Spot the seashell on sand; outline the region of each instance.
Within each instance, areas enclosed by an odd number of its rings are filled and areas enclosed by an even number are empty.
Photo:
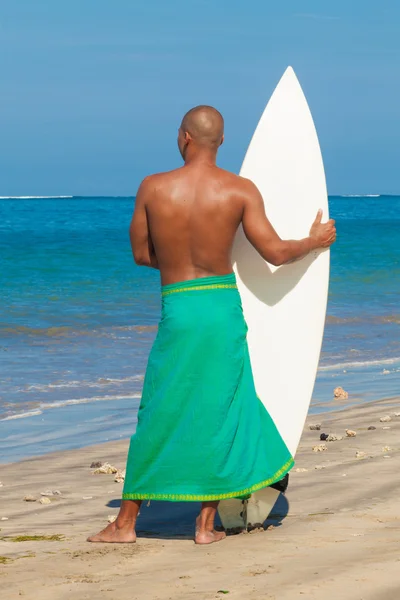
[[[39,504],[40,503],[44,505],[52,504],[51,503],[51,501],[49,497],[45,496],[43,497],[39,500]]]

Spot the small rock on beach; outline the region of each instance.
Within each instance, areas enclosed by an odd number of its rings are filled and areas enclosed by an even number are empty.
[[[335,388],[333,394],[334,394],[334,398],[339,399],[348,399],[348,392],[343,389],[341,386]]]
[[[38,499],[34,496],[32,495],[28,495],[26,496],[25,496],[23,500],[26,502],[36,502],[37,500]]]
[[[310,430],[313,431],[317,431],[321,430],[322,425],[318,423],[319,424],[311,424],[309,427]]]
[[[367,455],[365,452],[361,451],[357,451],[355,455],[357,459],[364,459],[368,456]]]
[[[101,467],[103,463],[100,461],[95,461],[91,463],[90,468],[96,469],[97,468]]]
[[[309,470],[305,468],[297,468],[296,471],[297,472],[299,473],[306,472]]]
[[[370,426],[369,425],[368,430],[376,430],[376,427],[374,426]]]

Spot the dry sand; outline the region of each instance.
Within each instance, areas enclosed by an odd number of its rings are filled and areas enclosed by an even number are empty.
[[[122,484],[114,483],[114,475],[92,475],[91,461],[105,461],[124,469],[128,441],[113,443],[50,455],[0,467],[0,517],[9,517],[0,523],[0,586],[2,599],[76,600],[91,599],[124,600],[210,600],[218,598],[249,600],[291,600],[299,598],[333,600],[400,600],[400,418],[393,415],[400,410],[400,399],[392,399],[336,412],[308,419],[286,497],[281,497],[276,528],[261,533],[231,536],[223,542],[207,547],[194,546],[192,536],[197,504],[152,503],[143,507],[138,527],[139,539],[135,546],[89,545],[84,539],[106,524],[109,515],[117,514]],[[345,429],[355,430],[358,436],[326,443],[327,451],[314,453],[312,447],[318,444],[321,432],[345,435]],[[40,499],[40,493],[49,489],[62,491],[62,496],[51,497],[50,505],[22,501],[29,493]],[[13,535],[65,535],[61,541],[10,541]],[[322,431],[309,431],[308,424],[322,422]],[[384,415],[392,415],[391,422],[379,422]],[[366,453],[366,459],[356,459],[356,451]],[[377,429],[368,431],[370,424]]]

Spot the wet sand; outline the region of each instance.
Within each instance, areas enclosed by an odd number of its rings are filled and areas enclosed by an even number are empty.
[[[209,600],[220,598],[247,600],[290,600],[299,598],[333,600],[398,600],[400,595],[400,417],[400,397],[308,418],[286,496],[281,496],[270,523],[276,526],[262,533],[231,536],[221,543],[205,547],[195,546],[192,540],[194,519],[199,505],[194,503],[151,503],[150,507],[143,505],[138,526],[138,543],[131,546],[91,545],[85,541],[88,535],[96,532],[107,523],[108,516],[117,514],[123,484],[114,482],[114,475],[93,475],[89,465],[94,461],[108,462],[123,470],[129,441],[115,442],[54,454],[0,467],[0,518],[9,518],[0,522],[0,587],[3,599],[78,600],[97,598],[108,600]],[[62,495],[50,496],[50,504],[23,501],[30,494],[39,499],[46,490],[60,490]],[[320,433],[343,435],[342,441],[320,442]],[[57,538],[16,541],[16,535]],[[328,450],[314,453],[312,447],[324,443]],[[309,431],[309,424],[322,423],[321,431]],[[345,429],[355,430],[356,437],[346,437]],[[385,415],[392,416],[390,421],[380,422]],[[365,458],[356,458],[356,452],[365,453]]]

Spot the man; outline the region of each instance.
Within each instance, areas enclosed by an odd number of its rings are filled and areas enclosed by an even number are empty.
[[[253,182],[216,167],[217,152],[224,139],[224,122],[220,113],[210,106],[199,106],[186,113],[179,130],[178,145],[185,164],[176,170],[147,177],[139,187],[130,232],[133,255],[137,264],[160,269],[162,289],[162,316],[157,337],[149,357],[136,433],[131,440],[121,507],[117,520],[88,540],[94,542],[124,543],[136,541],[135,526],[141,500],[202,501],[202,508],[196,523],[195,543],[207,544],[224,539],[225,533],[214,531],[214,521],[219,499],[245,496],[282,479],[293,465],[293,459],[255,391],[246,339],[247,330],[232,268],[231,251],[236,232],[241,222],[247,238],[265,260],[277,266],[303,258],[314,249],[330,247],[336,236],[334,221],[322,224],[320,211],[311,227],[309,237],[299,240],[281,240],[266,217],[262,197]]]

